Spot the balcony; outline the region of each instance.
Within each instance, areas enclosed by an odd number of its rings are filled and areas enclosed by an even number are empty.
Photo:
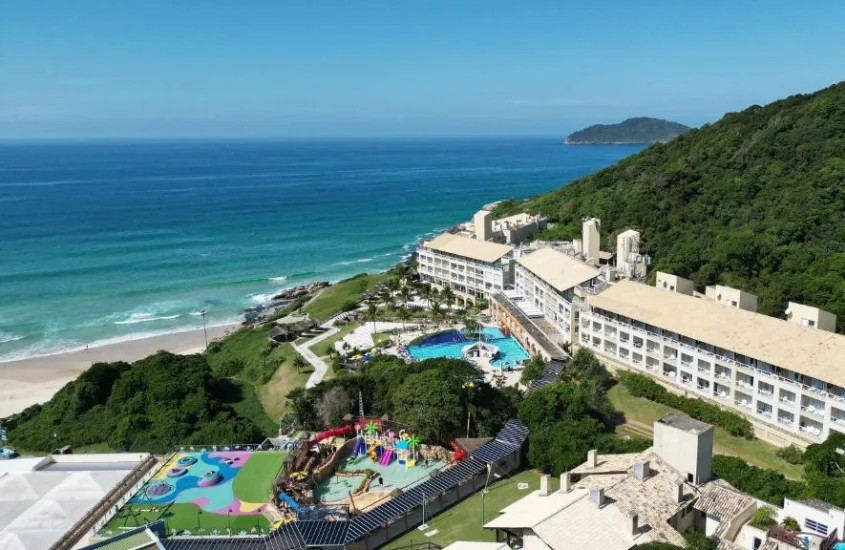
[[[830,420],[834,423],[842,425],[845,424],[845,417],[831,416]]]
[[[778,416],[778,420],[777,418],[778,423],[788,426],[794,426],[795,422],[794,420],[784,416]]]
[[[824,418],[824,411],[818,409],[814,407],[802,405],[801,408],[802,413],[819,418]]]
[[[730,394],[725,392],[721,392],[723,393],[716,393],[715,392],[714,397],[722,401],[726,401],[726,402],[730,400]]]
[[[747,409],[752,409],[752,405],[750,401],[748,400],[735,400],[735,405],[742,408]]]
[[[646,351],[647,354],[657,357],[661,356],[660,355],[659,349],[655,347],[656,348],[647,348]]]
[[[677,354],[668,353],[664,353],[663,355],[664,359],[672,361],[676,360],[678,356],[677,355]]]
[[[795,406],[796,404],[795,398],[791,400],[783,397],[782,397],[778,399],[780,403],[789,406]]]
[[[774,393],[773,389],[770,389],[758,388],[757,393],[760,395],[768,397],[773,395]]]
[[[770,410],[758,409],[757,412],[758,415],[765,418],[772,418],[772,411]]]
[[[692,378],[690,377],[683,377],[682,375],[681,382],[683,385],[692,386],[693,382]]]
[[[820,438],[822,433],[821,427],[812,426],[808,425],[803,425],[798,428],[801,432],[809,435],[815,438]]]

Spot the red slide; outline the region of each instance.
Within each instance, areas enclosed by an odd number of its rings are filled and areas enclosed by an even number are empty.
[[[314,445],[327,438],[336,436],[347,435],[353,432],[352,426],[345,426],[343,427],[335,428],[319,433],[313,440],[309,441],[309,447]]]
[[[459,461],[463,460],[466,456],[466,452],[458,447],[457,443],[454,440],[449,443],[449,446],[454,450],[453,457],[453,461]]]

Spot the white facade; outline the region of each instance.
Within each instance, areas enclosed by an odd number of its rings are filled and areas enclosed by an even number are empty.
[[[511,283],[512,275],[511,259],[507,256],[491,261],[486,261],[465,256],[441,251],[422,245],[418,249],[418,272],[422,281],[428,282],[440,287],[449,287],[459,293],[472,297],[487,298],[491,295],[500,292]]]
[[[660,289],[691,296],[694,294],[694,286],[691,280],[686,279],[673,274],[658,271],[656,274],[655,286]]]
[[[560,292],[520,264],[516,264],[514,275],[514,286],[517,292],[529,303],[533,305],[544,313],[544,318],[556,326],[563,336],[565,342],[571,342],[573,315],[573,291]]]
[[[592,218],[584,221],[582,225],[582,242],[584,258],[588,263],[593,262],[598,262],[600,249],[600,220],[596,218]]]
[[[714,285],[705,287],[705,297],[721,304],[749,311],[756,312],[757,308],[757,296],[741,290],[721,285]]]
[[[743,414],[754,422],[758,436],[778,445],[794,443],[803,444],[822,441],[833,430],[845,433],[845,389],[828,381],[812,377],[723,348],[629,317],[595,307],[580,311],[577,328],[579,345],[590,349],[602,359],[612,361],[611,367],[622,367],[645,374],[678,391],[687,392]],[[737,343],[747,335],[737,335]],[[682,308],[676,315],[685,315]],[[833,338],[843,338],[838,335],[829,335]],[[700,300],[691,297],[684,300]]]
[[[789,302],[787,310],[785,311],[788,321],[807,327],[826,331],[835,332],[837,317],[835,314],[822,310],[818,308],[793,302]]]

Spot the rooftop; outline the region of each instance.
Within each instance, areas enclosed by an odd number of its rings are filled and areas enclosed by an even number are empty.
[[[658,419],[656,422],[682,430],[696,433],[697,434],[705,432],[712,429],[712,426],[706,423],[699,421],[679,412],[671,412]]]
[[[439,251],[488,263],[491,263],[501,259],[513,250],[512,246],[485,241],[481,241],[473,238],[447,233],[443,233],[430,241],[423,243],[423,246]]]
[[[599,276],[599,270],[551,247],[543,247],[533,252],[520,257],[517,262],[556,289],[562,292]]]
[[[714,346],[750,357],[812,377],[845,387],[845,371],[842,367],[845,354],[845,337],[831,332],[816,330],[775,318],[709,301],[664,290],[631,281],[623,281],[588,299],[591,306],[647,323]]]

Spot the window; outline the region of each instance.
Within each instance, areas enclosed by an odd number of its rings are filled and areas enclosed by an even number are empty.
[[[824,536],[826,536],[828,532],[828,527],[824,524],[815,521],[811,519],[807,518],[805,521],[805,529],[816,532]]]
[[[687,482],[692,483],[694,483],[694,476],[692,473],[688,473],[687,476]]]

